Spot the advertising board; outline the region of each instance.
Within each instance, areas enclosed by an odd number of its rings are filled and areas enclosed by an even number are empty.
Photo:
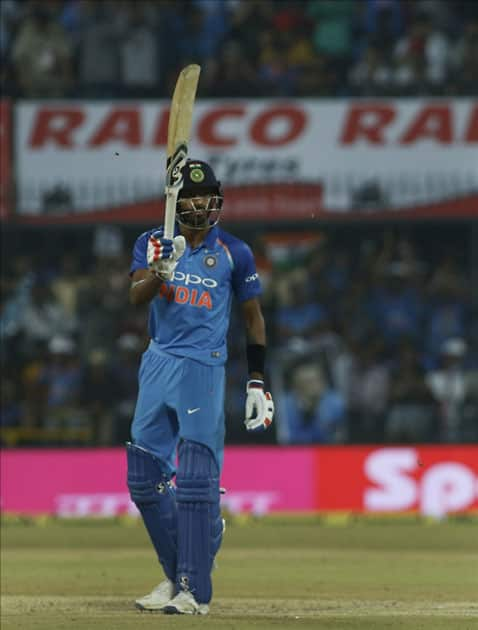
[[[395,513],[414,512],[435,517],[478,510],[478,446],[420,446],[401,447],[356,446],[342,447],[227,447],[221,483],[227,491],[222,500],[223,506],[233,513],[249,512],[258,515],[274,512],[320,512]],[[1,457],[1,481],[2,511],[20,514],[53,514],[64,517],[99,516],[115,516],[123,514],[138,514],[130,500],[126,485],[126,458],[123,449],[73,449],[17,450],[3,450]]]
[[[245,100],[203,100],[196,104],[190,148],[191,156],[209,161],[226,187],[252,187],[250,196],[258,195],[255,187],[285,185],[317,186],[314,209],[342,213],[353,209],[369,186],[377,186],[389,211],[477,195],[478,186],[478,104],[474,99],[442,99],[330,100],[309,99],[280,101],[273,99]],[[82,102],[56,102],[23,102],[16,105],[15,144],[18,208],[21,213],[42,214],[56,190],[71,211],[82,212],[163,198],[165,151],[169,102]],[[236,200],[236,213],[250,207],[251,199]],[[296,211],[294,203],[286,202],[290,218]]]

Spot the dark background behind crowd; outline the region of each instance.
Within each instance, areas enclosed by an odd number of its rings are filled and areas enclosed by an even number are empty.
[[[27,98],[83,97],[89,98],[148,97],[169,97],[179,69],[189,62],[200,63],[203,68],[199,90],[200,97],[323,96],[475,95],[477,90],[478,44],[478,3],[473,0],[38,0],[1,0],[0,53],[4,94]]]
[[[227,404],[227,438],[230,443],[345,443],[478,442],[478,231],[473,222],[367,223],[285,225],[230,226],[254,248],[264,289],[263,303],[269,335],[268,378],[276,401],[277,419],[272,430],[259,437],[247,434],[243,426],[246,372],[245,343],[237,311],[233,312],[229,348]],[[478,88],[478,2],[471,0],[32,0],[2,0],[0,7],[0,60],[2,93],[13,100],[61,98],[109,99],[170,97],[179,69],[191,61],[202,65],[199,97],[474,96]],[[127,440],[137,392],[137,373],[140,356],[146,345],[146,310],[128,305],[130,252],[135,239],[147,226],[55,226],[53,217],[51,227],[35,229],[10,225],[2,229],[1,309],[0,313],[2,377],[0,421],[3,445],[52,444],[119,445]],[[223,221],[227,227],[227,188]]]
[[[428,224],[396,227],[350,225],[336,228],[316,226],[303,232],[256,230],[254,239],[237,225],[230,227],[253,245],[264,289],[263,305],[269,333],[268,381],[273,385],[278,416],[273,430],[260,438],[262,442],[299,443],[344,443],[465,442],[478,440],[478,319],[472,301],[473,274],[470,224]],[[146,310],[128,305],[130,251],[142,227],[97,226],[91,227],[7,230],[4,237],[1,310],[3,378],[1,418],[4,444],[32,443],[119,444],[127,439],[136,396],[138,361],[147,343]],[[245,341],[238,313],[234,310],[230,334],[227,401],[228,443],[254,442],[259,438],[247,434],[243,426],[244,390],[246,376]],[[224,221],[227,227],[227,190]]]

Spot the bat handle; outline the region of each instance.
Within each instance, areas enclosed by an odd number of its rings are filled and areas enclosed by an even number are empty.
[[[174,231],[176,211],[176,205],[177,201],[178,191],[170,189],[169,190],[167,186],[166,191],[166,204],[165,208],[164,231],[164,238],[171,239],[174,237]]]

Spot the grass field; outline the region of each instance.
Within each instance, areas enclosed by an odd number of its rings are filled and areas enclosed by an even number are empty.
[[[446,522],[431,524],[416,522],[351,522],[338,526],[325,525],[316,519],[271,519],[241,523],[234,521],[228,527],[214,576],[214,597],[209,617],[176,617],[137,612],[132,605],[134,598],[147,592],[163,578],[141,525],[109,522],[46,522],[43,526],[21,523],[7,523],[2,529],[1,587],[2,593],[1,621],[3,630],[120,629],[178,628],[247,629],[282,629],[385,630],[392,629],[413,630],[478,629],[478,527],[476,523]]]

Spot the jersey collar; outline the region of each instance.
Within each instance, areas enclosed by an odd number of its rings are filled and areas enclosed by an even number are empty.
[[[218,235],[218,230],[217,226],[213,226],[209,231],[207,234],[203,244],[204,245],[209,249],[213,249],[215,245]]]
[[[204,247],[208,249],[213,249],[215,245],[218,234],[218,227],[215,225],[210,229],[205,238],[203,242],[199,247],[199,249]],[[180,228],[178,223],[176,221],[175,225],[174,236],[180,235]]]

